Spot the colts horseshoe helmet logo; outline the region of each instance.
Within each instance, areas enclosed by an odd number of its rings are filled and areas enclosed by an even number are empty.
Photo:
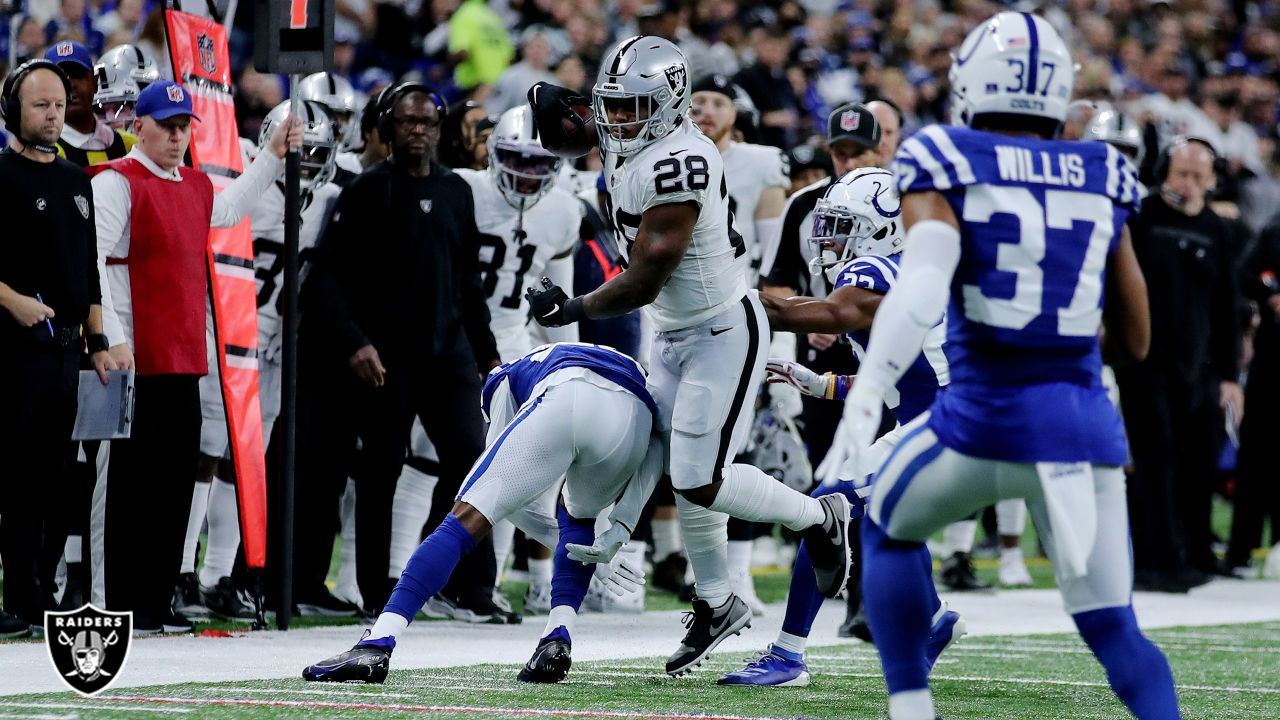
[[[92,695],[105,689],[114,682],[127,661],[132,633],[132,612],[105,612],[90,604],[69,612],[45,612],[45,626],[46,647],[55,670],[69,688],[82,695]]]

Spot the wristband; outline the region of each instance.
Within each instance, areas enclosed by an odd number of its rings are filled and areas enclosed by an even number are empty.
[[[109,348],[109,343],[107,335],[98,333],[100,334],[91,334],[87,336],[86,341],[87,350],[89,354],[94,354],[100,352],[106,352]]]
[[[563,316],[566,324],[571,324],[587,318],[583,296],[577,296],[567,301],[563,310]]]
[[[826,388],[823,395],[824,399],[844,400],[846,397],[852,384],[850,376],[828,373],[822,375],[826,382]]]

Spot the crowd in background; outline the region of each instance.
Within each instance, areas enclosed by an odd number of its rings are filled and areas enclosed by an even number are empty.
[[[1280,2],[1130,0],[999,3],[986,0],[790,0],[746,3],[735,0],[425,0],[337,0],[336,50],[330,70],[368,98],[396,80],[413,79],[433,85],[460,111],[449,114],[440,141],[439,158],[454,167],[484,166],[483,135],[486,119],[524,102],[527,87],[541,80],[589,93],[601,58],[612,43],[635,34],[657,34],[677,43],[690,62],[694,82],[710,73],[727,75],[748,94],[754,119],[748,140],[785,149],[791,159],[792,191],[832,171],[823,145],[830,112],[846,102],[887,101],[900,110],[903,139],[930,123],[947,122],[951,55],[970,29],[1004,7],[1042,13],[1068,42],[1078,63],[1076,98],[1111,102],[1141,130],[1141,178],[1154,191],[1162,183],[1161,153],[1180,136],[1200,137],[1213,149],[1209,206],[1222,220],[1231,308],[1212,317],[1218,331],[1231,324],[1232,368],[1215,367],[1211,382],[1243,385],[1243,403],[1226,388],[1191,435],[1173,434],[1214,459],[1172,503],[1155,504],[1179,516],[1174,533],[1208,523],[1212,493],[1238,502],[1232,537],[1195,537],[1185,559],[1198,573],[1233,572],[1248,566],[1253,549],[1275,543],[1280,510],[1280,462],[1267,443],[1280,436],[1280,402],[1275,385],[1280,363],[1280,289],[1275,274],[1280,258],[1278,111],[1280,107]],[[120,43],[133,43],[168,72],[161,8],[150,0],[0,0],[0,74],[60,40],[76,40],[96,55]],[[265,115],[289,94],[287,78],[257,73],[251,66],[252,6],[246,3],[228,20],[238,122],[243,136],[255,138]],[[1148,589],[1186,588],[1185,579],[1154,582]],[[217,13],[215,5],[187,0],[199,14]],[[1193,556],[1219,541],[1221,557]],[[1140,515],[1149,498],[1131,496],[1130,503]],[[1181,281],[1198,282],[1197,268],[1188,269]],[[1267,514],[1272,522],[1269,543],[1262,534]]]

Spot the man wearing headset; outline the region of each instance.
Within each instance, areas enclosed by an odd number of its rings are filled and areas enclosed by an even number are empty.
[[[485,446],[480,404],[481,374],[499,364],[475,248],[480,246],[470,187],[462,178],[434,160],[445,103],[432,89],[408,82],[384,90],[378,102],[378,133],[392,147],[389,159],[364,171],[342,193],[319,245],[303,294],[303,319],[300,334],[299,446],[310,449],[299,456],[298,530],[300,537],[295,577],[295,602],[302,603],[323,592],[329,556],[306,546],[330,547],[336,530],[339,500],[350,467],[357,484],[357,579],[367,612],[382,609],[397,579],[388,575],[392,503],[415,415],[439,453],[440,473],[426,530],[442,522],[466,474]],[[490,596],[494,572],[489,569],[487,583],[477,581],[478,604]],[[492,564],[492,550],[475,554]]]
[[[1151,349],[1145,361],[1116,370],[1135,471],[1128,485],[1136,589],[1182,593],[1205,582],[1215,567],[1209,524],[1210,496],[1223,425],[1223,410],[1238,419],[1244,411],[1242,392],[1238,384],[1240,341],[1236,307],[1238,290],[1228,224],[1206,205],[1215,182],[1213,146],[1198,137],[1177,138],[1157,159],[1155,184],[1130,224],[1135,252],[1147,283],[1152,325]]]
[[[106,351],[96,256],[92,189],[86,173],[57,155],[57,141],[63,129],[71,89],[68,79],[54,63],[34,59],[14,70],[4,82],[0,108],[11,141],[0,155],[0,212],[10,226],[0,243],[0,357],[0,557],[4,565],[4,599],[7,612],[0,612],[0,638],[20,637],[43,625],[43,611],[52,609],[53,576],[65,536],[51,511],[62,488],[72,426],[76,415],[79,359],[83,350],[82,329],[88,334],[93,366],[106,383],[105,371],[117,367]]]

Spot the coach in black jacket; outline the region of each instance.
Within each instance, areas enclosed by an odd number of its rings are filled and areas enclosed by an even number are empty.
[[[299,421],[295,598],[299,606],[333,604],[323,585],[337,522],[339,500],[349,469],[356,482],[357,579],[367,611],[378,612],[397,579],[388,575],[392,500],[404,460],[413,417],[419,417],[440,458],[440,475],[426,532],[443,519],[466,474],[483,449],[484,436],[480,405],[480,376],[499,363],[478,267],[478,238],[470,189],[464,180],[433,160],[443,111],[437,97],[421,85],[405,84],[385,92],[379,105],[380,134],[391,140],[392,156],[359,176],[340,195],[303,292],[303,320],[300,332]],[[487,578],[476,578],[476,590],[487,601],[494,581],[492,551],[489,547]],[[472,556],[483,563],[484,547]]]

